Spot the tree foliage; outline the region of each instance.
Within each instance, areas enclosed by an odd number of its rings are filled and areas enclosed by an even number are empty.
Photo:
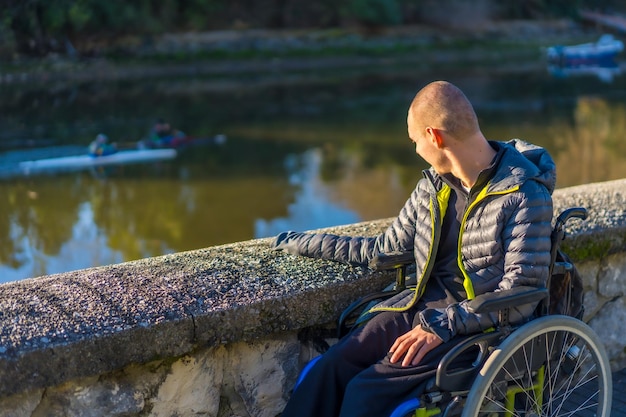
[[[399,24],[402,20],[402,15],[399,3],[395,0],[350,0],[345,10],[345,14],[350,18],[354,19],[359,23],[368,26],[382,26]]]
[[[302,0],[103,0],[3,0],[1,6],[3,12],[0,16],[0,53],[9,51],[14,53],[42,55],[52,51],[67,52],[69,46],[87,43],[95,40],[103,41],[128,35],[139,36],[148,36],[165,32],[198,31],[250,28],[319,28],[338,27],[356,24],[371,28],[400,24],[428,23],[428,16],[444,13],[454,15],[458,0],[320,0],[316,1]],[[493,3],[491,9],[499,9],[498,18],[534,18],[574,16],[580,8],[613,8],[619,5],[619,0],[523,0],[512,2],[500,2],[496,0],[484,0]]]

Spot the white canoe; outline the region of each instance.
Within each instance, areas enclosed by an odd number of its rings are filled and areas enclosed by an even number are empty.
[[[111,155],[94,157],[87,155],[73,156],[26,161],[21,162],[19,166],[23,173],[28,174],[32,172],[46,170],[77,170],[91,167],[107,165],[146,162],[174,158],[177,154],[176,149],[147,149],[119,151]]]

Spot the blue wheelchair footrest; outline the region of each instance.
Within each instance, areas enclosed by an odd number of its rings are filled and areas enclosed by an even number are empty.
[[[406,401],[400,404],[392,413],[389,417],[405,417],[408,412],[414,411],[420,408],[421,403],[420,403],[419,399],[415,398]]]

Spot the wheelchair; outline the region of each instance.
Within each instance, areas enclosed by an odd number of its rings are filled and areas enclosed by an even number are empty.
[[[460,416],[464,417],[605,416],[610,416],[612,399],[612,376],[609,362],[603,344],[593,330],[582,321],[582,311],[575,316],[551,313],[550,287],[563,284],[555,281],[574,269],[568,258],[563,259],[559,246],[565,235],[564,226],[570,218],[586,219],[587,210],[577,207],[564,210],[556,220],[552,235],[550,278],[546,288],[524,287],[480,295],[473,299],[470,306],[474,313],[498,313],[498,326],[483,333],[468,336],[444,355],[438,365],[435,375],[428,383],[424,393],[397,406],[390,417]],[[338,322],[338,336],[342,337],[354,326],[358,326],[373,303],[396,294],[411,285],[406,276],[413,259],[409,252],[379,255],[369,266],[376,270],[396,270],[396,284],[382,292],[366,296],[354,302],[341,315]],[[539,303],[534,319],[519,325],[513,325],[508,318],[510,308],[532,302]],[[455,359],[469,355],[471,366],[459,367]],[[566,293],[561,293],[558,297],[571,297],[574,283],[566,282]],[[314,363],[315,358],[302,371],[296,387]]]

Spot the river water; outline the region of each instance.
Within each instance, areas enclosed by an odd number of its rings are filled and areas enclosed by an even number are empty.
[[[510,68],[437,69],[421,65],[345,70],[322,70],[223,77],[191,75],[111,81],[41,83],[0,85],[0,214],[0,283],[273,235],[285,230],[305,230],[395,216],[426,166],[415,153],[406,133],[406,110],[415,92],[429,81],[443,78],[459,85],[475,105],[483,130],[490,139],[522,138],[546,147],[558,163],[558,188],[626,177],[626,79],[617,72],[611,79],[593,74],[551,74],[541,62]],[[190,135],[209,138],[223,134],[226,142],[202,144],[181,149],[173,160],[26,175],[13,169],[17,161],[80,153],[100,131],[119,143],[130,143],[143,138],[156,118],[161,116]]]

